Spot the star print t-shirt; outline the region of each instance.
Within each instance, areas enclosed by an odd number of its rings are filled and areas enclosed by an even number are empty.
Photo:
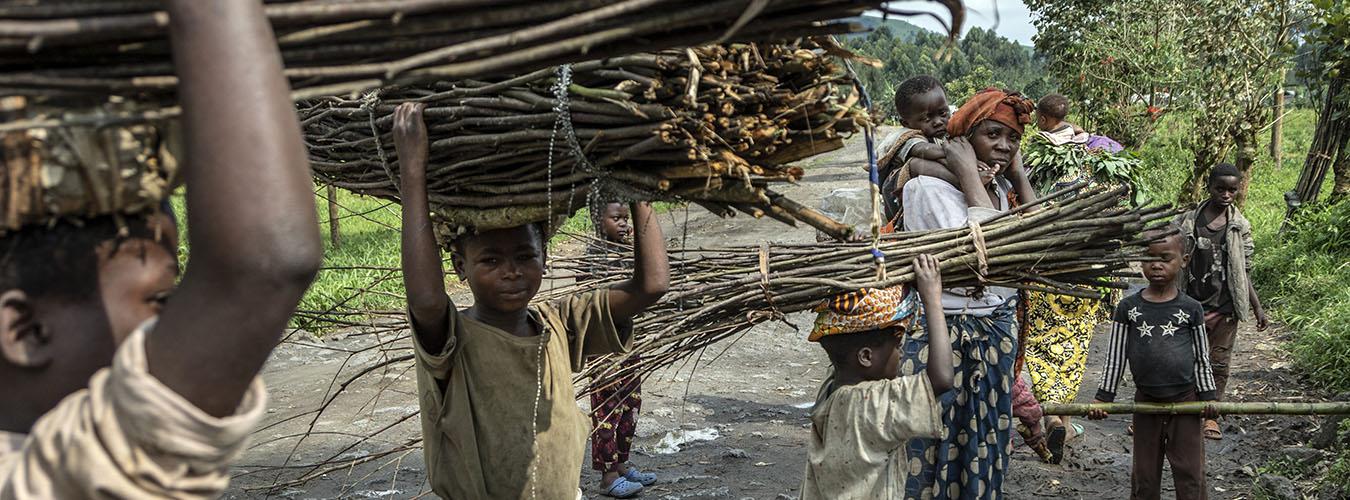
[[[1204,324],[1204,310],[1199,302],[1183,293],[1169,302],[1157,303],[1146,300],[1140,292],[1123,299],[1116,307],[1104,374],[1096,399],[1106,402],[1114,401],[1118,384],[1125,367],[1129,366],[1137,390],[1156,400],[1171,400],[1195,389],[1199,400],[1215,400],[1215,389]]]

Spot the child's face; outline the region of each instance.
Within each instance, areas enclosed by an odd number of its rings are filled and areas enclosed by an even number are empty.
[[[885,380],[895,378],[899,375],[901,341],[899,337],[893,336],[887,336],[880,346],[873,349],[871,353],[871,365],[865,368],[865,380]]]
[[[1038,129],[1044,131],[1050,131],[1059,124],[1059,120],[1037,112],[1036,115],[1036,121]]]
[[[950,113],[945,91],[940,87],[912,97],[907,108],[900,117],[902,124],[908,128],[921,131],[927,138],[945,138],[947,134],[946,128]]]
[[[1240,178],[1233,176],[1219,176],[1211,180],[1208,187],[1209,192],[1212,202],[1223,208],[1227,208],[1232,205],[1234,201],[1240,186]]]
[[[996,174],[1010,165],[1019,148],[1022,134],[1007,126],[992,120],[985,120],[974,128],[970,137],[970,142],[978,160],[992,168],[992,174]]]
[[[628,207],[619,203],[609,203],[606,207],[601,219],[601,228],[604,236],[609,242],[626,243],[630,241],[632,232],[630,224],[630,211]]]
[[[4,291],[4,322],[7,327],[14,327],[12,312],[20,310],[32,311],[26,327],[18,326],[17,331],[35,333],[4,338],[6,362],[36,376],[35,382],[42,390],[22,396],[26,405],[40,413],[52,408],[67,395],[87,386],[89,378],[98,370],[110,365],[116,349],[137,327],[158,314],[174,288],[178,273],[177,260],[169,248],[176,248],[176,229],[166,216],[150,219],[151,228],[157,227],[168,241],[158,242],[142,238],[131,238],[116,244],[112,241],[101,243],[95,249],[97,261],[97,293],[87,300],[30,297],[17,290]]]
[[[544,253],[541,247],[541,239],[531,225],[487,231],[465,240],[453,258],[456,272],[467,281],[475,298],[476,306],[482,306],[498,312],[515,312],[525,309],[540,287],[544,270]]]
[[[1171,284],[1182,267],[1188,260],[1182,248],[1181,239],[1178,235],[1172,235],[1164,240],[1155,242],[1149,245],[1147,252],[1147,256],[1160,258],[1160,260],[1141,263],[1141,268],[1144,276],[1152,286],[1165,286]]]

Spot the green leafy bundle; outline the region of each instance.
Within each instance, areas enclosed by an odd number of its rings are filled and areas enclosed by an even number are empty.
[[[1138,187],[1140,183],[1138,176],[1142,160],[1134,153],[1127,150],[1115,153],[1100,149],[1090,149],[1078,144],[1055,145],[1038,136],[1034,136],[1022,148],[1024,164],[1030,173],[1032,185],[1040,192],[1054,191],[1056,185],[1086,179],[1096,183],[1129,186],[1131,190],[1131,203],[1138,206],[1145,202],[1144,195]]]

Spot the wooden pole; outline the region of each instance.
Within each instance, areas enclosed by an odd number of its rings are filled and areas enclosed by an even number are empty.
[[[1184,415],[1200,414],[1207,404],[1213,404],[1218,412],[1224,415],[1350,415],[1350,402],[1298,403],[1268,402],[1193,402],[1171,403],[1141,403],[1137,403],[1043,404],[1043,410],[1045,415],[1086,416],[1090,410],[1097,409],[1105,410],[1109,414],[1151,414]]]
[[[338,205],[336,200],[337,194],[336,187],[332,184],[328,184],[326,188],[327,192],[328,209],[327,210],[329,219],[328,221],[330,232],[330,237],[331,247],[334,249],[340,248],[340,234],[338,210]]]
[[[1283,119],[1285,103],[1285,95],[1282,81],[1275,91],[1273,109],[1274,120],[1271,129],[1270,154],[1274,162],[1274,167],[1279,170],[1282,166],[1282,145]]]

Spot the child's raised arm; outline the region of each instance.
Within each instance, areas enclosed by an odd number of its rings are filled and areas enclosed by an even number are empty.
[[[165,2],[170,17],[169,30],[181,104],[186,153],[184,159],[190,260],[177,291],[167,302],[155,329],[147,336],[146,355],[150,373],[188,401],[215,417],[232,414],[281,336],[291,314],[321,266],[322,249],[307,158],[276,41],[260,1],[229,1],[171,0]]]
[[[929,340],[929,356],[926,371],[934,392],[939,394],[951,389],[954,384],[954,367],[952,363],[952,349],[941,301],[942,286],[939,259],[927,254],[921,254],[915,258],[913,263],[916,275],[916,285],[924,308]]]
[[[402,260],[403,276],[411,319],[427,352],[441,352],[448,336],[448,313],[451,306],[445,290],[441,255],[432,230],[427,189],[426,169],[429,143],[423,115],[424,103],[409,102],[400,105],[395,111],[393,126],[394,140],[398,156],[401,181],[400,193],[402,204]]]
[[[669,287],[670,275],[669,265],[663,233],[650,204],[644,202],[632,204],[631,209],[634,234],[635,263],[634,276],[630,279],[618,284],[611,288],[609,299],[611,314],[615,319],[625,319],[630,318],[655,303],[665,294]]]

